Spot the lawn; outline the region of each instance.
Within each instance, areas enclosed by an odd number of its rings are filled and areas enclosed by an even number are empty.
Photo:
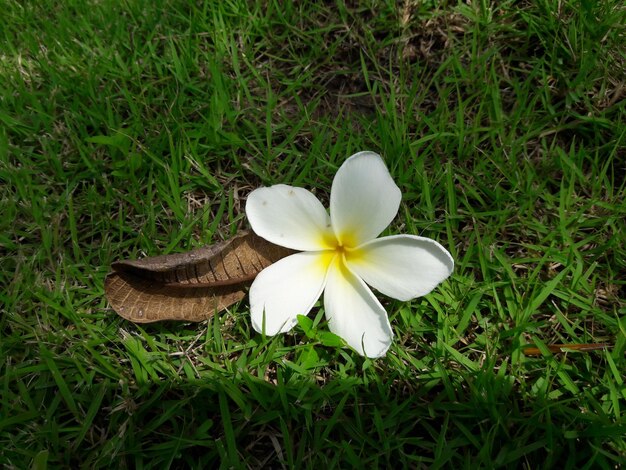
[[[0,466],[7,468],[321,468],[617,468],[626,458],[626,9],[622,0],[331,1],[41,0],[0,0],[0,284]],[[457,262],[452,276],[429,295],[404,303],[380,295],[396,337],[386,357],[370,360],[329,338],[322,304],[289,333],[268,338],[252,330],[247,298],[202,323],[134,324],[117,316],[104,298],[104,280],[113,261],[180,252],[225,240],[248,227],[244,209],[247,195],[256,187],[281,183],[309,188],[327,205],[333,175],[348,156],[365,149],[380,153],[402,193],[400,212],[385,234],[408,233],[437,239]],[[551,353],[546,346],[555,343],[610,343],[604,351]],[[538,345],[541,356],[525,356],[524,345]]]

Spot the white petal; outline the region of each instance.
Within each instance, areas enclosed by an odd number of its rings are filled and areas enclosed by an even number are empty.
[[[393,334],[386,312],[369,288],[342,263],[336,261],[331,264],[328,273],[324,298],[325,312],[331,331],[343,338],[347,343],[359,353],[368,357],[379,357],[384,355],[390,346]]]
[[[296,250],[307,251],[320,250],[330,248],[329,244],[334,237],[330,224],[330,219],[325,209],[319,200],[308,190],[281,184],[269,187],[259,188],[250,193],[246,205],[246,214],[253,230],[256,234],[273,243]]]
[[[404,301],[427,294],[450,275],[454,266],[454,262],[449,252],[433,239],[409,235],[399,235],[377,239],[367,243],[356,250],[347,253],[347,264],[359,277],[385,295]]]
[[[337,172],[333,181],[330,200],[330,212],[333,228],[338,239],[343,245],[353,247],[377,237],[390,223],[397,213],[401,199],[401,191],[394,182],[382,159],[378,154],[366,151],[357,153],[346,160]]]
[[[265,327],[265,334],[270,336],[283,332],[289,331],[297,322],[297,315],[307,315],[322,293],[324,286],[329,263],[328,255],[318,252],[302,252],[286,257],[271,265],[259,273],[251,286],[249,294],[252,325],[256,331],[262,332]]]

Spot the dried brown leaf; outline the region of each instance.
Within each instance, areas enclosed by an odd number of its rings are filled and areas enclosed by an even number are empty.
[[[117,262],[112,265],[114,272],[108,275],[105,282],[105,294],[111,306],[123,318],[138,323],[148,323],[165,320],[202,321],[242,299],[246,293],[246,288],[261,270],[291,253],[291,250],[275,245],[259,237],[252,232],[243,232],[230,240],[184,253],[151,257],[138,260],[129,260]]]

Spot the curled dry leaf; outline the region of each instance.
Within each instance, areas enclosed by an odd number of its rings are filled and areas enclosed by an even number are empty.
[[[108,275],[105,282],[105,294],[112,308],[125,319],[139,323],[147,323],[165,320],[202,321],[242,299],[246,293],[246,288],[261,270],[293,252],[288,249],[273,244],[250,232],[246,231],[227,241],[183,253],[116,262],[112,266],[114,272]]]

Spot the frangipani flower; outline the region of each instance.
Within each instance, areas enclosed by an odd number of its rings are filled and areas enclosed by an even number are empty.
[[[297,323],[297,315],[307,315],[324,291],[325,313],[330,330],[342,338],[360,354],[370,357],[381,357],[389,349],[393,335],[386,311],[366,284],[386,295],[404,301],[427,294],[452,273],[454,262],[447,250],[434,240],[412,235],[399,235],[377,238],[396,216],[401,200],[401,193],[391,177],[381,157],[373,152],[360,152],[347,159],[336,173],[331,190],[329,215],[318,199],[308,190],[283,184],[256,189],[248,196],[246,214],[256,234],[275,244],[301,251],[282,259],[263,270],[254,280],[249,293],[252,324],[255,330],[271,336],[288,331]]]

